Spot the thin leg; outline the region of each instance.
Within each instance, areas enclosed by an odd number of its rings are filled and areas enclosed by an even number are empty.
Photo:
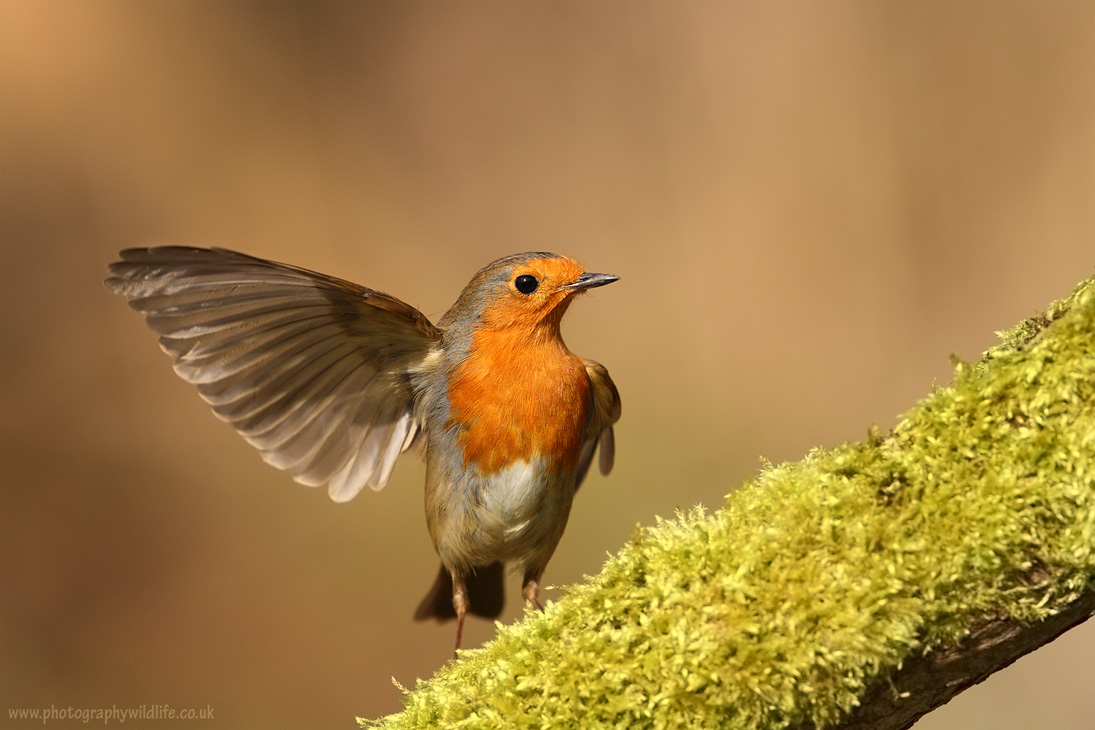
[[[458,658],[458,651],[461,645],[462,635],[465,617],[470,605],[465,580],[462,576],[459,577],[453,574],[453,606],[457,616],[457,629],[454,650],[454,659]]]
[[[542,571],[526,570],[522,592],[524,598],[543,613],[544,608],[539,599],[539,579]]]

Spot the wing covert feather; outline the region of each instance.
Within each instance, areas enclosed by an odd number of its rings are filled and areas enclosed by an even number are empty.
[[[603,475],[609,474],[614,465],[615,445],[613,426],[621,417],[621,400],[617,389],[604,366],[592,360],[585,360],[584,364],[592,387],[592,406],[590,419],[580,456],[576,486],[580,486],[586,475],[596,450],[600,448],[599,469]]]

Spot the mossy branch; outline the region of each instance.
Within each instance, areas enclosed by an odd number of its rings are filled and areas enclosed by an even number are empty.
[[[904,416],[891,433],[809,454],[802,462],[770,467],[739,489],[714,514],[699,508],[641,531],[596,575],[540,614],[505,628],[482,649],[469,651],[405,695],[405,712],[363,725],[385,728],[528,728],[559,727],[680,728],[902,728],[959,692],[1095,612],[1095,282],[1092,278],[1044,314],[1016,326],[975,365],[958,364],[954,385],[936,390]]]

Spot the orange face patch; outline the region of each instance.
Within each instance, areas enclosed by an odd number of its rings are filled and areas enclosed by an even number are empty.
[[[514,267],[510,274],[506,289],[485,307],[482,314],[481,326],[488,329],[502,329],[510,327],[527,328],[550,322],[556,326],[574,293],[564,287],[574,283],[585,270],[580,264],[568,257],[534,259],[523,265]],[[530,292],[522,292],[517,285],[523,277],[532,277],[536,283],[536,289]],[[554,334],[558,337],[557,328]]]

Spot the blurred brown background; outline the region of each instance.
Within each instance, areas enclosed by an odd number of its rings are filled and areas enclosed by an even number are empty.
[[[423,467],[402,461],[388,489],[339,506],[268,467],[177,378],[138,315],[103,290],[105,267],[121,247],[165,243],[225,246],[343,276],[393,293],[438,317],[477,268],[503,253],[555,249],[623,278],[574,306],[563,328],[571,349],[607,364],[625,398],[615,473],[588,481],[546,579],[555,585],[579,581],[642,524],[698,503],[714,507],[766,458],[779,462],[883,428],[950,373],[948,354],[975,359],[1001,330],[1068,292],[1095,264],[1095,4],[1090,2],[840,3],[438,3],[46,2],[0,1],[0,272],[2,276],[2,601],[0,727],[14,727],[7,709],[24,707],[213,706],[214,722],[147,724],[158,728],[352,728],[352,715],[379,716],[401,706],[391,677],[410,687],[449,658],[452,626],[414,625],[409,616],[437,569],[420,508]],[[1090,728],[1095,624],[1070,633],[923,721],[922,728]],[[466,644],[477,646],[495,629],[477,620]],[[518,612],[514,581],[506,623]]]

